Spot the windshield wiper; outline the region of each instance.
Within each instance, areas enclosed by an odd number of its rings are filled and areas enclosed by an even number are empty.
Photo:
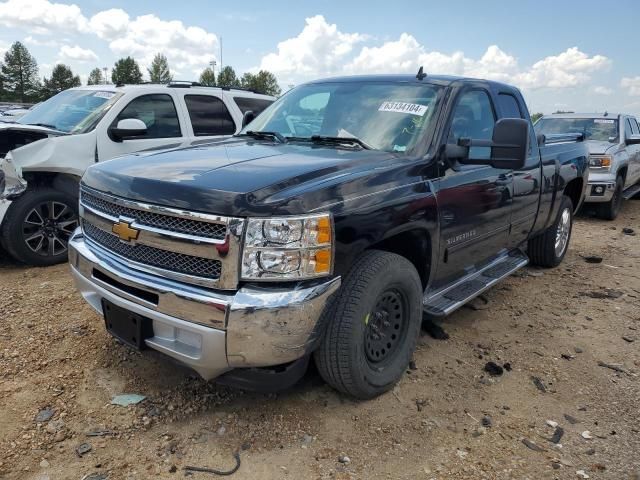
[[[267,131],[248,131],[241,134],[238,134],[238,136],[244,135],[249,136],[253,138],[264,138],[275,139],[282,143],[286,143],[287,139],[281,134],[277,132]]]
[[[356,137],[339,137],[329,136],[313,135],[310,137],[290,137],[289,140],[304,141],[310,141],[314,143],[321,144],[330,144],[337,145],[354,144],[360,146],[362,149],[369,150],[374,148],[372,147],[360,139]]]
[[[39,126],[56,130],[58,130],[58,128],[54,125],[43,123],[29,123],[24,125],[28,125]]]

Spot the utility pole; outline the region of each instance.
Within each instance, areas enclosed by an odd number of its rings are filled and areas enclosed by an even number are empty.
[[[103,78],[103,84],[108,84],[107,74],[108,70],[108,67],[103,67],[102,69],[104,73]]]
[[[215,78],[215,67],[217,64],[218,63],[214,60],[212,60],[209,64],[211,67]]]

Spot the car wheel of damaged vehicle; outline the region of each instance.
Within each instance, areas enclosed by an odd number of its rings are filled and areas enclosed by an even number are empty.
[[[327,383],[339,391],[360,399],[369,399],[377,396],[393,387],[406,369],[415,348],[420,329],[422,314],[422,287],[420,278],[414,266],[402,256],[382,251],[371,250],[364,253],[356,262],[345,278],[330,307],[327,329],[315,356],[316,363],[320,373]]]
[[[606,203],[597,205],[597,209],[596,212],[598,217],[606,220],[615,220],[619,213],[622,204],[623,198],[624,181],[621,175],[616,178],[616,186],[612,197],[610,201]]]
[[[63,262],[67,260],[69,238],[78,225],[78,202],[77,198],[51,188],[41,188],[26,192],[12,203],[5,217],[1,231],[2,242],[9,254],[17,260],[31,265],[45,266]]]
[[[528,248],[528,253],[531,263],[534,265],[545,267],[555,267],[561,263],[567,251],[571,236],[573,220],[573,204],[569,197],[563,196],[561,202],[559,211],[556,220],[545,232],[529,241]]]

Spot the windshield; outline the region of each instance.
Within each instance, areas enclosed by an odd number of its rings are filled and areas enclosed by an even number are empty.
[[[38,125],[45,126],[69,133],[82,133],[93,128],[97,122],[117,100],[122,94],[117,92],[109,91],[83,90],[67,90],[58,94],[39,105],[21,118],[18,122],[22,124]]]
[[[554,134],[583,133],[586,140],[608,141],[612,138],[618,138],[618,120],[609,118],[543,118],[535,124],[535,128],[536,134],[542,134],[549,135]]]
[[[392,82],[328,82],[316,84],[303,85],[290,91],[270,106],[240,132],[274,132],[292,141],[306,141],[313,136],[351,138],[356,138],[369,148],[391,152],[405,153],[415,145],[435,117],[437,100],[442,87],[428,84],[415,84]]]

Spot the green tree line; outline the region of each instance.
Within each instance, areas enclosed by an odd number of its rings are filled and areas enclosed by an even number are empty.
[[[61,63],[55,65],[49,78],[40,78],[37,60],[21,42],[15,42],[0,60],[0,102],[12,102],[32,103],[44,100],[64,90],[81,85],[80,77],[72,71],[70,67]],[[203,70],[199,78],[199,83],[205,86],[212,86],[248,89],[260,93],[277,96],[282,92],[274,74],[265,70],[254,73],[246,72],[239,79],[232,66],[226,66],[216,74],[211,67]],[[129,56],[117,60],[111,71],[110,81],[114,84],[143,84],[143,74],[139,65],[134,58]],[[147,72],[151,83],[168,83],[174,80],[166,56],[159,53],[154,58]],[[95,67],[88,75],[87,86],[107,83],[102,70]]]

